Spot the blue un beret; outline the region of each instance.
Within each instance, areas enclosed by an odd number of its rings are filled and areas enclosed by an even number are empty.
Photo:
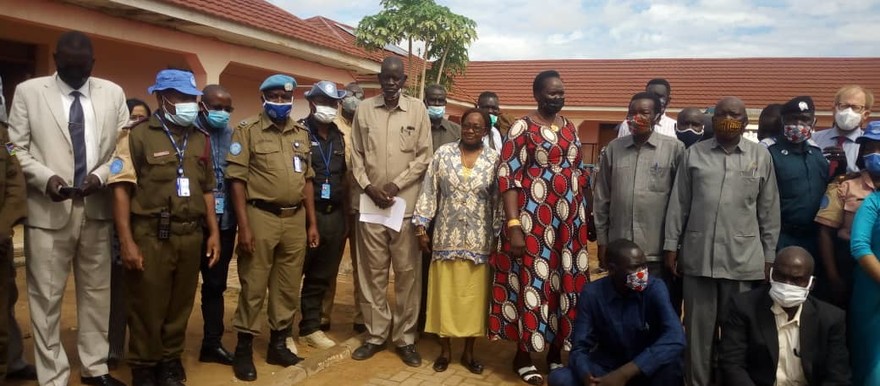
[[[288,75],[279,74],[275,74],[270,76],[264,80],[260,87],[260,91],[264,91],[272,89],[282,89],[286,91],[293,91],[297,87],[297,83],[295,79]]]

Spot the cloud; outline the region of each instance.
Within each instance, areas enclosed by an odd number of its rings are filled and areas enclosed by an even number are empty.
[[[843,2],[823,0],[509,0],[502,2],[491,0],[436,0],[456,12],[477,21],[478,40],[470,47],[471,60],[551,59],[556,58],[652,58],[719,57],[880,56],[880,40],[871,32],[880,13],[880,0],[854,0]],[[270,0],[300,17],[321,15],[353,25],[363,16],[378,12],[381,8],[379,1],[321,0]]]

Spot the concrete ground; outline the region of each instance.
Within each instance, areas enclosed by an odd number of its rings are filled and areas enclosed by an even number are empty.
[[[235,380],[231,367],[215,364],[204,364],[197,361],[202,333],[202,319],[198,294],[187,331],[186,349],[183,359],[188,378],[187,385],[210,385],[214,386],[251,384],[257,386],[302,384],[319,386],[362,385],[482,385],[523,384],[512,371],[510,366],[516,346],[509,342],[491,342],[485,339],[478,340],[475,352],[476,358],[484,363],[485,369],[482,375],[473,375],[459,363],[463,341],[453,341],[453,356],[447,372],[435,373],[432,369],[433,360],[439,353],[439,347],[435,339],[425,335],[418,344],[418,350],[424,359],[421,368],[409,368],[401,362],[391,347],[367,361],[353,361],[349,354],[359,346],[361,341],[351,330],[354,305],[350,264],[346,253],[337,283],[338,287],[329,337],[340,343],[335,347],[322,351],[313,349],[303,344],[298,344],[299,354],[305,361],[296,366],[285,368],[265,364],[265,355],[268,337],[264,312],[263,317],[264,334],[255,340],[255,361],[259,377],[253,384]],[[79,378],[78,357],[76,351],[76,324],[74,286],[72,276],[68,282],[62,313],[62,342],[68,354],[72,369],[71,385],[80,385]],[[18,266],[17,281],[21,296],[16,306],[17,319],[24,332],[26,357],[33,364],[33,343],[27,303],[24,266]],[[238,280],[234,261],[230,270],[229,289],[226,293],[226,333],[222,343],[231,351],[235,344],[235,332],[231,330],[231,318],[237,304]],[[127,383],[130,382],[130,370],[123,364],[111,374]],[[535,362],[541,372],[547,374],[543,355],[534,355]],[[5,383],[11,386],[37,385],[37,382],[10,382]],[[17,232],[16,243],[19,250],[21,243],[21,232]],[[595,254],[595,247],[591,246],[591,254]]]

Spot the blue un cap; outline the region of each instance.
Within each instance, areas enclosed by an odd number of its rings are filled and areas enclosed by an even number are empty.
[[[866,140],[880,141],[880,121],[873,121],[868,124],[863,135],[856,140],[856,142],[861,144]]]
[[[168,69],[159,71],[156,77],[156,83],[147,89],[148,93],[151,94],[155,92],[169,89],[173,89],[184,94],[198,96],[202,95],[202,93],[196,86],[195,78],[191,72],[173,69]]]
[[[295,79],[288,75],[280,74],[276,74],[270,76],[264,80],[260,87],[260,91],[264,91],[272,89],[282,89],[286,91],[293,91],[297,87],[297,83]]]
[[[338,90],[336,85],[334,82],[323,80],[313,85],[311,89],[305,93],[305,97],[308,98],[316,96],[323,95],[333,99],[340,100],[344,98],[347,92],[343,90]]]

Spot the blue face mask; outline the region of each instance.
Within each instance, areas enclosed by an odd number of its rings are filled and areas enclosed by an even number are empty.
[[[284,103],[277,103],[266,101],[264,101],[263,106],[264,110],[271,119],[276,120],[282,120],[286,119],[289,115],[292,109],[293,104],[292,102]]]
[[[212,128],[217,129],[225,129],[227,126],[230,119],[230,113],[224,110],[208,110],[206,116],[206,121]]]
[[[186,127],[192,125],[198,115],[199,109],[197,102],[183,102],[174,104],[175,110],[175,114],[170,114],[166,109],[164,112],[165,119],[181,127]],[[165,102],[170,103],[166,98]]]
[[[865,167],[869,174],[877,176],[880,175],[880,153],[871,153],[863,157]]]
[[[445,113],[445,106],[428,106],[427,109],[429,117],[429,118],[434,119],[441,119],[444,117]]]
[[[498,116],[494,114],[490,114],[491,126],[495,127],[498,120]]]

